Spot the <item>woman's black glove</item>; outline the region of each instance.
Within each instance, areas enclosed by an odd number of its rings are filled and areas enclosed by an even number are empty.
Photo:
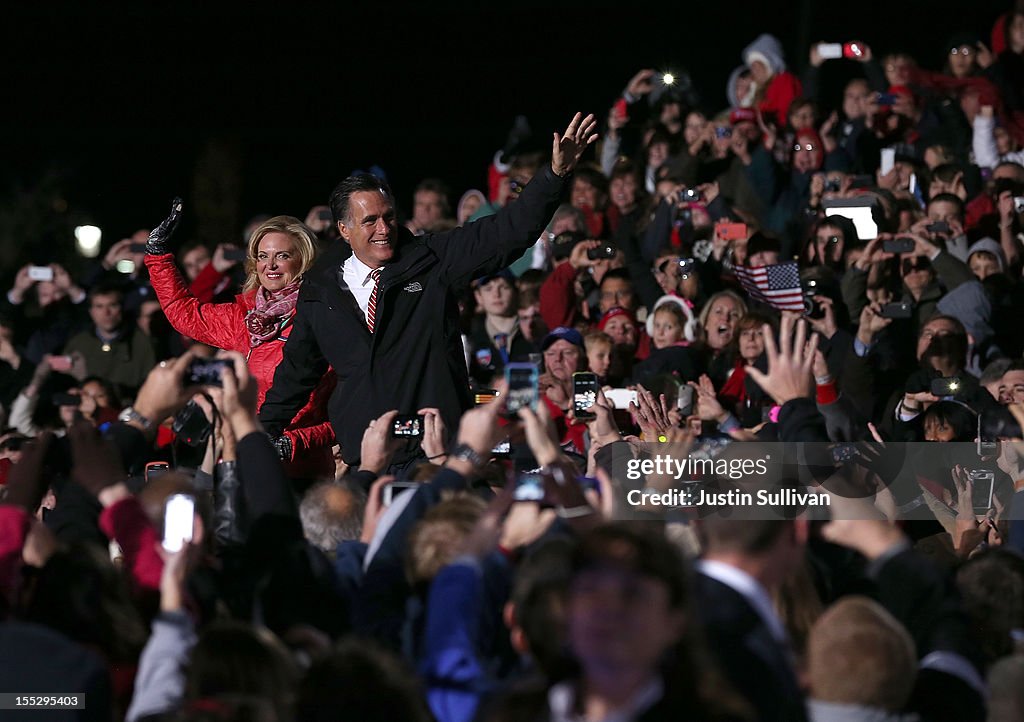
[[[146,246],[146,255],[162,255],[170,252],[169,241],[179,221],[182,208],[182,198],[176,197],[172,202],[171,212],[150,234]]]

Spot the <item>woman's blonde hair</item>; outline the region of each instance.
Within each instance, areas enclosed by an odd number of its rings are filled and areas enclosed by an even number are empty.
[[[259,280],[256,269],[256,260],[260,243],[267,234],[276,232],[283,233],[291,238],[295,247],[295,251],[301,262],[298,276],[305,274],[313,265],[316,254],[316,241],[314,232],[297,218],[285,215],[273,217],[265,221],[254,230],[247,245],[247,254],[245,265],[247,276],[243,289],[244,293],[259,287]]]
[[[700,311],[698,331],[702,340],[706,339],[705,328],[713,306],[715,302],[724,298],[728,298],[734,301],[737,307],[738,316],[741,317],[747,313],[747,305],[743,298],[736,292],[727,289],[716,293],[709,298]]]

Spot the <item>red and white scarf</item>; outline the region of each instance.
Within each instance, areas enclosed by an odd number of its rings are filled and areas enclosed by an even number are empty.
[[[301,282],[301,277],[275,293],[260,287],[255,292],[255,307],[245,316],[245,324],[250,336],[250,345],[254,347],[277,338],[280,332],[291,316],[295,308]]]

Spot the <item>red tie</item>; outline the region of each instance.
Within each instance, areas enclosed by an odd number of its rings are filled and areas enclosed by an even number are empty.
[[[374,286],[370,296],[367,309],[366,320],[368,328],[371,334],[374,332],[376,311],[379,286],[379,279],[383,268],[378,268],[370,271],[370,276],[373,280]]]

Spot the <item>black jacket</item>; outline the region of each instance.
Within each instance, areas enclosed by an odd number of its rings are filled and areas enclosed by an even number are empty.
[[[294,326],[259,416],[269,433],[278,435],[303,405],[329,364],[334,370],[338,382],[329,402],[329,415],[346,463],[358,464],[362,436],[370,420],[393,408],[407,415],[427,406],[438,408],[447,428],[456,429],[462,412],[472,405],[460,331],[455,291],[467,287],[471,279],[507,266],[536,241],[558,204],[565,181],[547,168],[537,174],[518,199],[496,214],[446,232],[415,238],[401,229],[397,258],[382,271],[377,309],[376,334],[368,333],[363,315],[344,282],[342,265],[352,251],[346,243],[320,261],[301,286]]]

